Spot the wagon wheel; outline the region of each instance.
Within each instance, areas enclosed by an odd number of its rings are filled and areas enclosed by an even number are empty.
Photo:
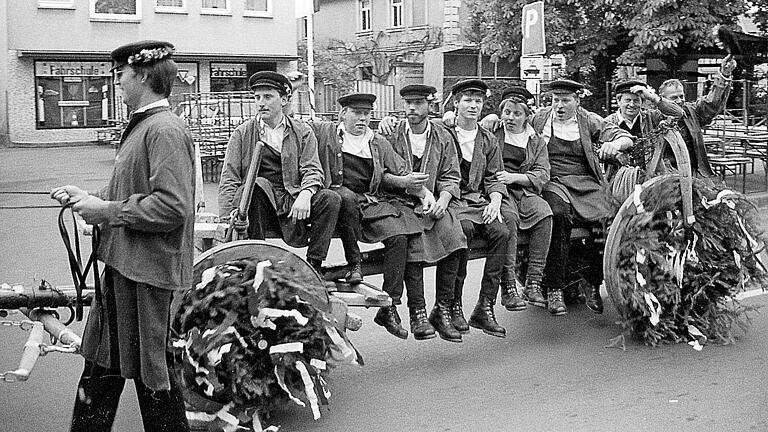
[[[687,227],[695,223],[695,217],[693,213],[693,181],[689,154],[682,137],[678,131],[671,129],[664,134],[660,144],[655,148],[653,156],[647,168],[647,176],[651,178],[642,184],[642,190],[647,190],[668,181],[678,181],[681,191],[683,222]],[[641,199],[639,203],[635,202],[636,197],[633,192],[623,203],[609,228],[604,250],[603,267],[606,289],[620,315],[624,317],[626,300],[622,294],[619,282],[618,266],[619,252],[628,219],[639,211],[637,204],[643,205]],[[679,171],[674,174],[657,175],[666,172],[661,158],[668,145],[674,153]]]
[[[302,258],[285,248],[277,245],[257,240],[239,240],[219,245],[202,253],[196,258],[193,268],[193,281],[190,289],[200,283],[203,271],[209,268],[232,261],[257,257],[261,260],[270,260],[274,262],[282,261],[295,270],[295,281],[304,286],[324,286],[323,280],[319,273]],[[319,309],[327,313],[331,312],[327,291],[314,290],[317,292],[324,292],[322,296],[305,291],[305,295],[311,298],[303,298]],[[181,305],[181,301],[188,290],[177,292],[171,305],[172,330],[178,330],[175,318]]]

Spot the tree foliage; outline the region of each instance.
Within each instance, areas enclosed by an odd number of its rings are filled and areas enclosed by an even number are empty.
[[[567,72],[572,76],[583,79],[589,77],[609,78],[617,64],[637,64],[648,58],[661,58],[673,71],[678,67],[677,54],[692,52],[714,45],[712,30],[718,24],[735,25],[737,17],[747,11],[748,0],[545,0],[545,27],[548,54],[561,53],[567,57]],[[485,53],[514,61],[519,55],[521,48],[521,8],[531,0],[470,0],[470,32],[474,41],[479,43]],[[768,0],[757,0],[767,4]]]

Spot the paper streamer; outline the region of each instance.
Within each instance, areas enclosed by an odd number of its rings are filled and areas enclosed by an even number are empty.
[[[258,288],[264,280],[264,268],[271,266],[271,262],[266,260],[257,263],[256,269],[256,273],[254,277],[253,287]]]
[[[278,372],[278,366],[276,365],[274,369],[274,373],[277,378],[278,384],[288,395],[291,400],[298,405],[302,407],[306,406],[304,402],[297,398],[293,396],[293,395],[285,384],[283,375]]]
[[[636,253],[636,263],[640,264],[644,264],[646,260],[646,251],[643,249],[639,249]]]
[[[660,320],[660,314],[662,311],[660,303],[654,294],[647,292],[643,295],[651,315],[649,318],[650,323],[654,326],[656,326]]]
[[[303,353],[303,343],[299,342],[293,342],[289,343],[286,343],[272,346],[270,349],[270,354],[274,354],[294,352]]]
[[[305,391],[311,407],[313,414],[314,420],[318,420],[321,416],[320,414],[318,400],[317,396],[314,390],[314,386],[310,375],[304,363],[300,361],[296,361],[295,365],[297,369],[300,373],[305,387]]]
[[[642,186],[637,184],[634,187],[633,198],[633,202],[636,208],[636,213],[639,214],[644,212],[645,210],[640,196],[642,191]]]
[[[260,323],[269,320],[285,317],[294,318],[299,325],[304,326],[309,322],[308,318],[304,317],[299,311],[294,309],[290,310],[286,310],[270,308],[263,308],[259,310],[259,314],[256,321]]]
[[[196,289],[201,289],[208,285],[215,277],[216,273],[216,267],[212,267],[203,271],[201,275],[201,281],[196,285]]]

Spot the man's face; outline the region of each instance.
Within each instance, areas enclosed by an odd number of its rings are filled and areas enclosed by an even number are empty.
[[[639,95],[627,92],[620,94],[617,100],[619,111],[623,117],[629,120],[633,119],[640,113],[640,109],[642,104],[642,100]]]
[[[347,107],[342,112],[341,117],[346,131],[351,134],[357,136],[364,134],[368,127],[370,121],[371,111],[370,109],[361,108]]]
[[[262,120],[267,123],[271,124],[277,121],[281,118],[283,105],[287,104],[287,96],[281,96],[279,92],[275,89],[270,87],[256,87],[253,91],[255,103]]]
[[[506,101],[502,107],[500,118],[507,130],[514,133],[521,133],[525,128],[527,117],[527,115],[522,103],[518,103],[510,101]]]
[[[114,83],[115,87],[122,95],[123,100],[125,104],[135,109],[140,107],[137,106],[143,93],[141,77],[130,65],[124,65],[114,71]]]
[[[568,120],[574,117],[576,112],[576,109],[579,105],[579,97],[574,93],[554,93],[552,96],[552,105],[557,119],[561,121]]]
[[[668,86],[661,92],[661,96],[668,99],[673,102],[681,106],[685,103],[685,97],[684,92],[682,87],[676,86]]]
[[[405,110],[408,121],[411,125],[415,125],[420,124],[427,119],[429,112],[429,104],[427,100],[423,98],[418,98],[414,99],[405,99]]]
[[[485,96],[482,92],[471,92],[463,93],[458,101],[454,101],[454,104],[458,118],[478,120],[484,104]]]

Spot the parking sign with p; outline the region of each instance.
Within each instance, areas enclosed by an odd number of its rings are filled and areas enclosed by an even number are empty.
[[[542,0],[525,5],[522,10],[522,56],[533,55],[542,55],[546,53],[546,49],[544,31],[544,4]]]

